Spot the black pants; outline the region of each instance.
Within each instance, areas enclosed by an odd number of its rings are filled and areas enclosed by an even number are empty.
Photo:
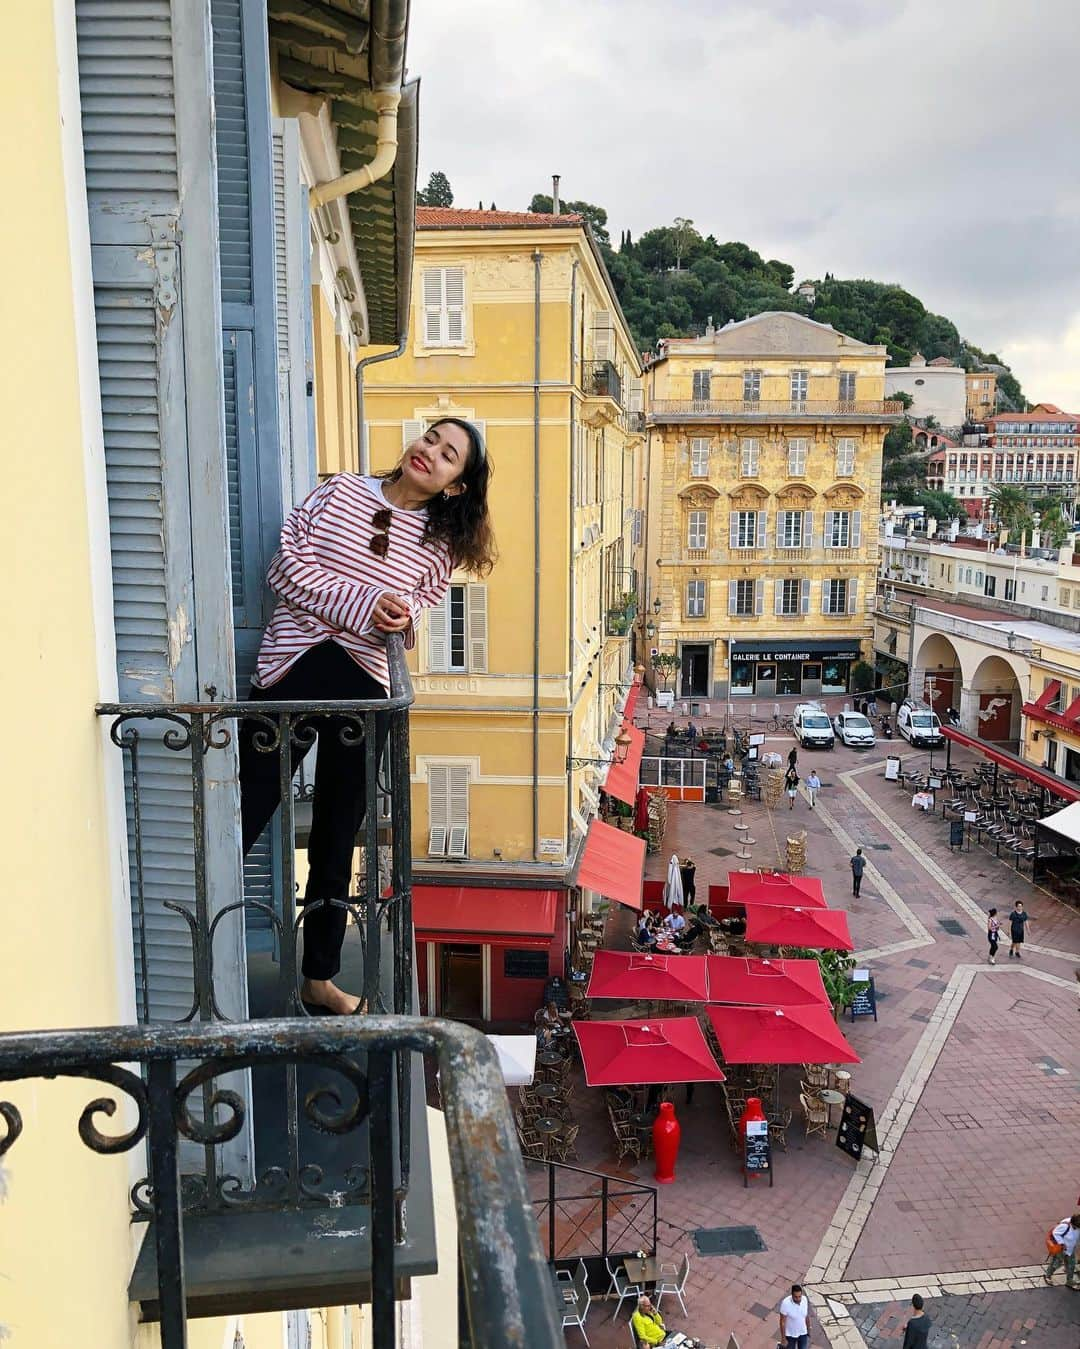
[[[859,896],[862,877],[861,873],[853,873],[853,896],[857,897]]]
[[[319,900],[344,900],[348,897],[356,837],[365,817],[365,743],[343,744],[340,736],[344,727],[356,739],[356,723],[340,717],[318,717],[294,723],[301,732],[316,730],[318,743],[311,830],[308,845],[309,872],[303,903]],[[277,683],[266,689],[251,687],[250,701],[314,701],[383,699],[387,691],[335,643],[327,641],[305,653]],[[242,811],[243,850],[245,857],[280,804],[279,751],[262,752],[254,746],[256,732],[269,733],[269,728],[257,720],[244,720],[240,726],[239,763]],[[303,917],[304,949],[302,971],[306,978],[324,980],[337,975],[348,915],[344,908],[326,904]],[[377,758],[381,755],[389,729],[389,714],[376,714]],[[294,745],[290,754],[294,773],[307,750]]]

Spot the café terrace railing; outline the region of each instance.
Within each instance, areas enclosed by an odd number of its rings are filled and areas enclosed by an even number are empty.
[[[150,1222],[146,1245],[153,1254],[139,1299],[160,1320],[163,1349],[186,1345],[183,1229],[230,1215],[310,1215],[316,1225],[333,1220],[332,1210],[365,1205],[370,1228],[370,1281],[375,1349],[394,1349],[394,1299],[407,1284],[408,1212],[417,1055],[437,1060],[457,1201],[463,1296],[473,1345],[556,1345],[561,1337],[501,1075],[486,1039],[463,1025],[414,1017],[408,712],[413,696],[400,635],[387,641],[391,686],[387,699],[361,701],[101,705],[96,709],[125,758],[129,859],[136,937],[139,1026],[0,1036],[0,1081],[75,1076],[110,1083],[123,1105],[105,1096],[88,1103],[77,1124],[82,1141],[97,1153],[125,1152],[145,1143],[147,1173],[130,1189],[133,1220]],[[367,1016],[310,1017],[299,996],[301,917],[295,912],[295,756],[315,742],[318,728],[361,753],[368,806],[360,840],[365,855],[359,895],[338,903],[359,933]],[[235,896],[240,867],[234,824],[220,819],[223,782],[235,781],[236,732],[250,717],[256,751],[277,756],[281,795],[274,845],[281,895],[275,903]],[[269,1019],[248,1020],[244,970],[215,969],[215,942],[244,917],[271,929],[278,966]],[[171,993],[175,1019],[151,1023],[157,992],[146,922],[152,909],[157,933],[168,916],[190,940],[190,983]],[[0,1157],[15,1144],[24,1124],[15,1105],[0,1100]],[[266,1148],[261,1166],[236,1140],[251,1129]],[[387,731],[387,749],[380,766],[376,726]],[[123,1121],[110,1135],[98,1127],[113,1115]],[[189,1267],[188,1298],[202,1296]],[[273,1091],[252,1096],[255,1075]],[[351,1301],[366,1291],[355,1281]]]

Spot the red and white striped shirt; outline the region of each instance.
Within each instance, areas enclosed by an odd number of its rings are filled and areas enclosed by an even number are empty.
[[[382,687],[389,689],[389,673],[383,635],[372,627],[372,614],[378,598],[389,592],[407,601],[413,621],[405,632],[405,648],[415,646],[415,626],[423,609],[436,605],[446,593],[452,568],[449,551],[443,544],[421,541],[427,517],[425,509],[404,510],[386,500],[380,479],[344,473],[328,478],[289,514],[282,528],[280,546],[268,570],[268,584],[280,600],[263,636],[253,682],[262,689],[274,685],[305,652],[328,639],[340,644]],[[392,511],[387,554],[382,558],[371,551],[370,540],[381,532],[372,524],[375,513],[388,509]]]

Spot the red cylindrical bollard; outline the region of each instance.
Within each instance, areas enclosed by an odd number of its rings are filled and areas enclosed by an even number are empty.
[[[681,1138],[681,1127],[675,1115],[673,1102],[662,1101],[652,1131],[655,1161],[654,1180],[661,1185],[675,1182],[675,1166]]]

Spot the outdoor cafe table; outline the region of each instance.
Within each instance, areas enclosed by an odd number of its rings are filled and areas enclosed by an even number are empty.
[[[533,1094],[539,1099],[545,1101],[549,1101],[557,1099],[561,1094],[561,1089],[558,1084],[548,1082],[544,1082],[535,1085],[533,1088]]]
[[[541,1135],[543,1140],[545,1155],[549,1152],[551,1143],[556,1135],[564,1128],[564,1122],[556,1118],[550,1117],[540,1117],[535,1122],[534,1127]]]
[[[632,1256],[625,1259],[623,1263],[623,1267],[629,1282],[639,1287],[655,1284],[658,1276],[658,1259],[654,1256],[646,1256],[642,1258]]]
[[[537,1054],[536,1059],[537,1065],[542,1068],[549,1069],[560,1066],[564,1061],[564,1055],[552,1050],[547,1050]]]

